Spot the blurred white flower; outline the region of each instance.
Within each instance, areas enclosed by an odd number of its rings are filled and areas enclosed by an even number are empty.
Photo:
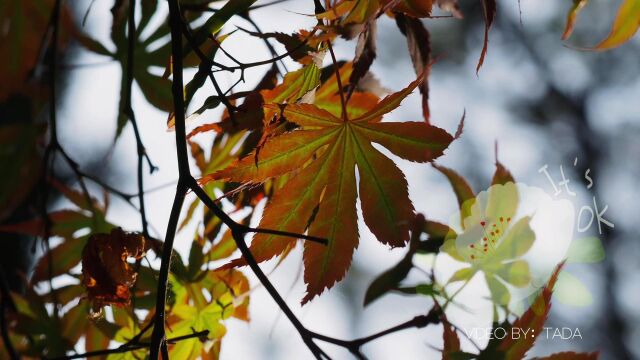
[[[572,240],[575,215],[574,206],[567,200],[555,200],[541,189],[523,184],[509,182],[503,185],[499,184],[479,193],[475,198],[465,202],[459,212],[452,217],[449,226],[457,232],[446,241],[442,248],[443,252],[456,261],[447,260],[441,263],[453,273],[448,278],[447,284],[464,281],[464,286],[470,283],[475,283],[465,290],[459,287],[455,293],[469,303],[475,296],[479,302],[489,294],[492,303],[515,310],[519,308],[517,304],[543,286],[557,265],[564,260]]]

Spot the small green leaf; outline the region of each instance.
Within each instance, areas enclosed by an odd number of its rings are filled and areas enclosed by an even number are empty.
[[[369,286],[366,292],[364,300],[364,306],[368,305],[375,300],[379,298],[389,291],[397,287],[400,282],[406,277],[413,266],[412,261],[413,254],[407,254],[400,262],[377,277]]]
[[[202,245],[198,240],[194,240],[192,243],[189,255],[188,268],[188,277],[193,279],[200,273],[201,269],[204,259],[203,249]]]
[[[416,293],[427,296],[437,295],[439,293],[435,288],[433,284],[420,284],[416,286]]]

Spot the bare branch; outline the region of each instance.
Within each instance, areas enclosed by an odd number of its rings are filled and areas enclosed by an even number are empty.
[[[85,353],[53,358],[49,360],[66,360],[87,358],[129,352],[148,347],[150,345],[147,343],[134,343],[136,344],[125,345],[112,349],[99,350]],[[204,331],[195,332],[192,334],[185,335],[167,339],[165,343],[175,343],[186,340],[196,338],[205,338],[209,335],[209,330],[202,330]]]

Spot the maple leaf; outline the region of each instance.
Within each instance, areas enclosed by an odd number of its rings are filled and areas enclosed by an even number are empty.
[[[291,176],[282,189],[277,191],[265,209],[260,226],[289,232],[302,233],[308,230],[309,234],[329,240],[327,246],[305,242],[304,258],[307,295],[302,299],[305,303],[344,277],[358,242],[356,200],[359,192],[364,221],[379,241],[392,247],[404,246],[409,239],[409,228],[414,215],[414,208],[408,196],[407,183],[404,176],[395,163],[373,147],[372,142],[381,145],[399,157],[416,162],[428,162],[441,155],[454,138],[444,130],[422,122],[380,123],[382,115],[391,111],[424,80],[424,73],[406,88],[383,99],[360,116],[349,118],[349,109],[341,118],[313,104],[289,104],[279,109],[277,105],[264,105],[273,110],[279,110],[287,121],[297,124],[301,128],[271,138],[262,146],[259,158],[252,153],[225,169],[206,176],[202,182],[224,179],[244,183],[260,183],[272,178],[287,175]],[[257,261],[265,261],[287,250],[293,244],[290,239],[272,235],[258,234],[253,239],[251,249]],[[230,262],[229,267],[243,264],[242,259]],[[356,180],[356,166],[359,174],[359,184]]]
[[[136,272],[127,261],[130,258],[140,259],[144,256],[147,246],[145,239],[141,234],[124,232],[121,228],[113,228],[109,234],[102,233],[92,235],[85,246],[82,256],[82,264],[83,284],[87,290],[89,300],[93,302],[93,310],[99,310],[104,304],[128,305],[131,297],[130,289],[134,284],[137,276]]]

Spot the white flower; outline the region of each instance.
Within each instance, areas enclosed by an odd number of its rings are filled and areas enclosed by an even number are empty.
[[[467,303],[476,295],[480,295],[479,301],[489,293],[493,304],[514,308],[517,302],[527,297],[543,286],[554,269],[566,256],[573,234],[575,212],[572,204],[566,200],[555,200],[541,189],[523,184],[509,182],[503,185],[494,185],[463,204],[462,208],[452,219],[449,226],[458,233],[446,241],[441,250],[457,261],[445,260],[435,267],[439,272],[445,266],[454,274],[447,277],[448,284],[463,281],[465,285],[473,283],[465,292],[458,294]],[[439,256],[439,261],[447,256]],[[479,272],[483,276],[476,276]]]

